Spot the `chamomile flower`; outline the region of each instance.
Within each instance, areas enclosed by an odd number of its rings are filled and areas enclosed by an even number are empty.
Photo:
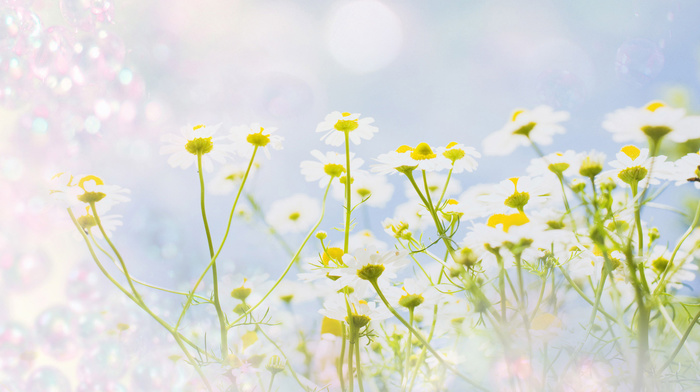
[[[667,135],[674,142],[681,143],[693,138],[700,138],[700,116],[687,116],[685,109],[670,107],[661,102],[654,101],[641,108],[631,107],[624,108],[607,115],[601,126],[613,134],[613,140],[617,142],[631,141],[636,142],[644,142],[649,139],[656,143]]]
[[[335,178],[344,177],[346,172],[346,155],[331,151],[324,153],[314,149],[311,154],[318,161],[302,161],[300,164],[301,172],[307,181],[311,182],[318,181],[321,188],[326,188],[329,178]],[[350,162],[351,176],[355,176],[355,171],[359,169],[364,162],[361,158],[355,158],[355,153],[350,153]]]
[[[82,202],[76,197],[83,192],[77,185],[77,183],[80,177],[76,178],[73,174],[62,172],[55,175],[50,179],[49,188],[49,192],[52,202],[63,208],[68,208],[82,205]]]
[[[387,249],[387,244],[379,239],[369,230],[362,230],[354,234],[349,236],[349,246],[351,250],[370,248],[374,248],[378,250],[383,251]]]
[[[451,162],[451,166],[453,173],[460,173],[464,171],[472,172],[477,168],[478,164],[475,158],[480,158],[481,154],[477,152],[475,148],[466,146],[460,143],[452,142],[444,147],[440,147],[437,149],[440,154]]]
[[[440,150],[431,146],[427,143],[421,142],[414,147],[406,145],[400,146],[396,151],[397,153],[404,154],[409,158],[409,166],[416,166],[418,170],[423,170],[429,172],[433,172],[443,170],[447,170],[452,167],[453,161],[442,154]],[[450,152],[454,155],[453,158],[457,158],[459,154],[458,148]]]
[[[255,148],[261,148],[268,159],[271,157],[268,147],[269,144],[273,149],[278,150],[283,149],[282,143],[285,137],[272,134],[278,129],[273,127],[265,128],[254,122],[253,124],[236,126],[231,129],[229,137],[233,142],[233,147],[237,154],[245,158],[250,158]]]
[[[682,185],[692,181],[696,188],[700,189],[700,153],[690,153],[675,161],[671,180],[672,179],[676,181],[676,185]]]
[[[335,272],[340,277],[335,283],[337,287],[341,288],[345,286],[355,287],[355,285],[363,281],[381,280],[385,282],[392,278],[396,277],[396,273],[403,268],[408,265],[409,261],[407,257],[408,252],[404,250],[379,251],[377,248],[365,248],[354,251],[353,254],[344,254],[341,259],[347,268],[338,268]]]
[[[583,153],[578,155],[578,160],[576,166],[579,175],[589,178],[593,178],[602,172],[606,156],[603,152],[591,151],[589,153]]]
[[[553,174],[559,176],[569,177],[576,174],[576,164],[581,160],[580,155],[572,150],[568,150],[563,153],[559,152],[552,153],[539,158],[532,159],[529,166],[527,168],[527,172],[531,177],[549,175]]]
[[[336,294],[328,299],[323,303],[324,308],[318,311],[319,313],[331,319],[347,322],[348,324],[352,323],[356,326],[362,327],[366,325],[371,321],[381,321],[391,317],[391,313],[383,307],[378,307],[376,302],[363,300],[359,297],[353,294],[346,296],[342,294]],[[348,313],[348,306],[350,310]]]
[[[400,306],[408,309],[423,306],[431,307],[440,301],[440,294],[424,275],[419,275],[421,278],[409,278],[405,279],[401,287],[392,286],[386,290],[386,297],[392,305],[396,307]]]
[[[105,185],[102,179],[93,175],[80,177],[76,185],[83,192],[77,194],[77,199],[84,203],[99,203],[99,209],[103,212],[109,210],[113,206],[121,202],[125,202],[131,200],[125,195],[131,192],[129,190],[115,185]]]
[[[321,141],[325,139],[326,144],[333,146],[340,146],[345,141],[345,133],[347,132],[350,140],[356,145],[360,144],[362,140],[370,140],[379,129],[371,124],[375,121],[371,117],[361,118],[359,113],[340,112],[334,111],[326,116],[323,122],[319,123],[315,132],[327,132],[321,137]]]
[[[653,290],[666,269],[670,268],[667,278],[668,278],[667,287],[677,289],[682,289],[685,282],[690,282],[694,281],[698,270],[698,265],[691,263],[693,259],[688,257],[686,253],[680,250],[675,254],[674,262],[674,266],[668,267],[673,254],[673,249],[669,249],[665,247],[656,245],[652,250],[647,265],[651,269],[647,269],[647,277]]]
[[[400,219],[392,218],[387,218],[382,221],[382,226],[387,234],[395,238],[400,239],[408,239],[412,237],[412,233],[409,229],[410,227],[408,223]]]
[[[387,174],[403,173],[410,172],[416,169],[418,166],[410,156],[410,154],[406,154],[402,147],[400,147],[395,151],[391,151],[384,154],[380,154],[375,160],[379,163],[371,165],[371,171],[382,175]]]
[[[483,141],[484,153],[487,155],[496,155],[501,156],[509,154],[519,146],[528,146],[533,142],[542,145],[548,145],[552,143],[553,139],[553,135],[565,133],[565,129],[560,123],[569,119],[569,113],[564,111],[554,111],[551,107],[542,105],[530,110],[518,110],[514,112],[510,121],[499,130],[491,134]]]
[[[90,231],[96,238],[103,238],[102,232],[99,228],[95,217],[92,215],[89,207],[85,207],[86,213],[76,218],[78,223],[86,233]],[[121,219],[121,215],[105,215],[100,217],[100,222],[107,236],[111,238],[111,234],[117,227],[122,225]]]
[[[649,157],[649,150],[645,148],[641,149],[633,145],[629,145],[622,148],[616,155],[616,160],[609,163],[614,169],[610,171],[611,175],[615,174],[622,184],[636,186],[640,181],[645,180],[645,184],[659,184],[659,179],[667,179],[673,176],[673,167],[672,163],[666,162],[666,156]]]
[[[480,196],[478,200],[488,209],[489,213],[510,213],[514,210],[523,211],[526,205],[541,205],[547,202],[550,198],[553,186],[550,182],[545,181],[543,177],[533,177],[524,176],[522,177],[516,177],[501,181],[499,184],[494,184],[488,194]]]
[[[391,198],[395,187],[387,181],[385,176],[374,175],[364,171],[351,172],[352,180],[351,193],[352,191],[352,200],[363,200],[366,205],[374,207],[384,207]],[[345,187],[343,182],[334,183],[333,190],[333,197],[339,200],[344,200],[345,194]]]
[[[198,156],[201,156],[203,169],[210,173],[213,169],[212,160],[223,164],[232,152],[232,148],[229,144],[223,143],[224,137],[214,137],[221,124],[207,127],[203,125],[187,126],[181,129],[181,135],[176,135],[170,134],[164,135],[162,139],[166,144],[160,148],[160,154],[170,154],[167,163],[173,167],[179,167],[184,169],[197,164]]]
[[[247,163],[237,163],[222,166],[213,177],[208,186],[208,191],[213,194],[220,195],[229,194],[238,188],[245,176],[248,165]],[[250,171],[248,174],[248,180],[252,179],[260,164],[254,163],[251,167]]]
[[[320,205],[317,200],[303,194],[296,194],[292,196],[275,202],[274,201],[264,219],[280,233],[295,232],[301,232],[310,228],[316,221],[320,215]]]

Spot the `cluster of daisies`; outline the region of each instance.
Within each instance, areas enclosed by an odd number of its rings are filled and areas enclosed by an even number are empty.
[[[700,153],[692,153],[673,161],[660,154],[662,146],[700,138],[700,118],[657,101],[640,108],[628,107],[607,115],[601,125],[618,142],[627,143],[611,158],[598,151],[542,152],[564,129],[570,114],[545,106],[515,111],[504,126],[483,140],[483,154],[503,156],[522,146],[536,153],[523,172],[497,182],[461,188],[460,178],[477,169],[478,150],[460,143],[401,145],[367,163],[350,150],[379,132],[372,119],[348,112],[332,112],[315,128],[324,143],[341,151],[314,151],[298,166],[306,181],[319,184],[319,195],[294,194],[261,208],[251,195],[248,206],[237,205],[238,197],[260,163],[256,158],[259,150],[281,149],[282,138],[258,124],[233,128],[228,136],[215,136],[218,127],[188,126],[180,136],[167,135],[162,152],[174,168],[197,166],[204,195],[203,171],[242,157],[243,163],[222,165],[205,188],[213,194],[237,193],[231,213],[257,209],[285,249],[286,234],[307,233],[296,252],[291,249],[289,264],[274,280],[259,276],[215,279],[213,301],[219,318],[221,357],[212,354],[228,378],[221,382],[242,391],[270,391],[275,377],[285,378],[285,390],[389,391],[500,390],[661,390],[671,383],[678,388],[700,388],[698,377],[698,300],[691,295],[700,256],[700,230],[695,230],[700,212],[676,211],[694,222],[680,238],[664,238],[654,218],[660,204],[654,200],[667,185],[700,187]],[[124,188],[106,185],[97,177],[60,174],[52,191],[69,209],[86,207],[86,213],[74,221],[94,242],[108,238],[118,220],[108,215],[96,220],[96,205],[102,213],[126,198]],[[167,330],[177,339],[190,339],[190,345],[179,345],[196,369],[203,390],[213,390],[202,361],[195,361],[189,351],[201,354],[201,336],[178,330],[181,319]],[[363,208],[394,206],[392,216],[370,216],[384,228],[384,233],[373,232],[354,219]],[[342,216],[325,216],[328,195],[345,203]],[[397,180],[404,184],[406,201],[391,205]],[[231,291],[231,310],[219,302],[218,291]],[[202,279],[210,268],[216,269],[217,251],[203,266]],[[197,285],[188,294],[181,320],[192,302]],[[303,308],[318,311],[317,316],[295,310]],[[101,236],[91,236],[97,225]]]

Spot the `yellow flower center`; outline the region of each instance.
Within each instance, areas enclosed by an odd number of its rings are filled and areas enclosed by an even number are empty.
[[[295,213],[290,214],[288,218],[293,221],[296,221],[302,215],[298,212],[293,212]]]
[[[93,175],[89,175],[84,177],[79,180],[78,186],[84,190],[85,190],[84,185],[86,182],[90,181],[94,181],[96,185],[104,185],[104,182],[98,177]]]
[[[325,165],[324,166],[324,172],[330,176],[333,177],[340,177],[345,171],[345,167],[344,169],[343,165],[330,163]]]
[[[260,126],[260,131],[255,133],[249,134],[246,139],[246,141],[255,146],[260,147],[265,147],[270,141],[269,135],[265,135],[263,134],[264,128]]]
[[[656,101],[654,101],[646,105],[645,109],[651,112],[655,112],[658,109],[665,106],[662,102]]]
[[[213,150],[213,146],[212,137],[205,138],[195,138],[186,142],[185,149],[189,152],[194,155],[202,155],[210,152]]]
[[[487,226],[494,228],[496,228],[499,224],[503,226],[503,231],[507,233],[511,226],[520,226],[525,224],[529,222],[529,220],[523,212],[519,212],[514,214],[495,214],[490,217],[487,222]]]
[[[357,119],[351,120],[340,119],[342,120],[338,120],[334,126],[335,129],[342,132],[349,132],[354,130],[358,128],[359,124]],[[346,112],[341,113],[343,117],[349,117],[352,113]]]
[[[634,160],[640,155],[641,151],[640,149],[633,145],[627,145],[622,148],[621,151],[622,152],[631,159]]]
[[[321,257],[321,262],[324,266],[328,266],[329,261],[333,260],[337,264],[342,264],[343,249],[336,247],[328,247]]]
[[[412,147],[405,145],[399,146],[396,150],[397,153],[404,153],[409,151],[413,151],[414,150]]]
[[[194,125],[193,130],[197,130],[203,128],[205,128],[205,125],[200,124],[195,126]]]
[[[422,142],[417,145],[413,150],[410,155],[412,159],[419,160],[424,160],[436,158],[436,154],[432,150],[430,146],[426,143]]]

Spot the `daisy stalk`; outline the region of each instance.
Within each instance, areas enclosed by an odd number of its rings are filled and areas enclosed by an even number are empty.
[[[221,342],[220,346],[222,358],[226,357],[228,353],[228,344],[226,324],[226,320],[220,304],[218,282],[218,276],[216,264],[214,257],[214,250],[206,213],[205,202],[205,188],[202,167],[202,152],[197,150],[197,156],[198,172],[200,184],[200,198],[201,212],[208,243],[210,259],[213,259],[211,265],[213,285],[214,306],[216,310],[220,326],[220,336]],[[244,184],[242,183],[240,187],[242,189]]]
[[[333,178],[331,179],[326,187],[322,201],[321,213],[318,220],[308,233],[295,253],[285,269],[273,285],[261,299],[256,304],[249,308],[234,321],[227,326],[227,329],[233,328],[242,320],[250,314],[266,300],[268,296],[272,293],[285,277],[295,263],[306,244],[311,237],[316,231],[323,219],[325,214],[326,201]]]
[[[202,380],[209,392],[214,392],[206,376],[201,369],[196,360],[189,352],[185,346],[184,342],[196,349],[198,353],[201,353],[201,349],[182,335],[168,323],[152,312],[142,299],[132,284],[128,271],[124,268],[124,273],[131,286],[135,293],[131,293],[112,277],[99,260],[85,232],[78,222],[70,208],[67,209],[71,219],[83,238],[93,259],[100,270],[112,283],[130,299],[170,333],[191,364]],[[104,234],[104,230],[92,203],[92,208],[95,220],[98,226]],[[111,242],[105,234],[105,238],[123,265],[124,263],[112,242]]]
[[[345,142],[346,167],[345,186],[346,212],[345,217],[344,240],[344,245],[343,249],[344,253],[348,253],[349,247],[349,237],[351,217],[351,183],[350,162],[349,139],[349,130],[344,130]]]
[[[178,329],[180,324],[191,304],[194,297],[194,294],[204,278],[209,269],[214,265],[224,245],[229,233],[236,207],[245,184],[247,180],[257,152],[259,147],[255,146],[251,155],[251,159],[250,160],[236,196],[233,203],[224,236],[219,247],[212,257],[210,262],[200,276],[191,291],[176,324],[175,329],[176,331]],[[224,359],[227,354],[227,346],[222,346],[222,353],[225,353]],[[228,327],[226,327],[226,332],[222,332],[222,334],[227,333]]]

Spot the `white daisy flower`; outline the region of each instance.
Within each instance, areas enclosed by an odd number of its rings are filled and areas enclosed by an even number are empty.
[[[316,221],[320,215],[320,205],[318,201],[304,194],[296,194],[292,196],[272,203],[265,218],[266,222],[276,229],[279,233],[296,232],[302,232],[309,229]]]
[[[354,251],[353,254],[344,254],[341,259],[347,268],[339,268],[335,270],[335,274],[340,277],[335,283],[336,287],[341,288],[347,286],[354,287],[359,283],[376,279],[380,281],[388,283],[390,279],[395,278],[397,272],[409,264],[408,251],[402,250],[379,251],[377,248],[365,248]]]
[[[440,153],[440,150],[431,146],[428,143],[422,142],[414,147],[403,145],[396,150],[399,153],[406,154],[410,159],[409,166],[417,166],[417,170],[423,170],[429,172],[433,172],[443,170],[449,170],[452,166],[453,162],[444,155]],[[456,156],[459,151],[455,150],[451,153]]]
[[[672,175],[670,179],[675,180],[678,186],[685,184],[689,182],[693,182],[696,188],[700,189],[700,153],[690,153],[674,162],[674,166]]]
[[[326,144],[333,146],[339,146],[345,142],[345,132],[348,132],[349,140],[356,145],[360,144],[362,139],[366,140],[370,140],[378,130],[377,127],[370,125],[374,122],[373,118],[366,117],[361,119],[359,113],[351,113],[334,111],[326,116],[323,122],[319,123],[315,132],[327,132],[321,137],[321,141],[325,139]]]
[[[173,167],[179,167],[184,169],[197,164],[198,153],[202,158],[202,167],[208,172],[213,171],[213,165],[212,160],[223,164],[232,152],[232,146],[221,142],[225,137],[214,137],[221,124],[207,127],[203,125],[187,126],[181,129],[181,135],[176,135],[172,134],[164,135],[162,139],[166,144],[160,148],[160,154],[170,154],[168,160],[168,164]]]
[[[77,197],[84,191],[76,185],[80,177],[77,178],[70,173],[62,172],[55,175],[50,179],[49,188],[49,193],[52,201],[58,206],[62,208],[69,208],[82,205],[82,203]]]
[[[527,168],[527,172],[531,177],[540,176],[547,176],[553,174],[568,177],[578,174],[576,164],[582,160],[581,155],[583,155],[572,150],[568,150],[563,153],[559,152],[552,153],[539,158],[535,158],[531,160],[530,164]]]
[[[680,249],[676,254],[674,260],[674,270],[680,263],[682,268],[676,269],[674,274],[669,273],[667,277],[668,280],[667,287],[679,290],[683,288],[684,282],[691,282],[695,280],[698,267],[688,255]],[[652,290],[655,289],[659,279],[668,265],[674,251],[666,247],[656,245],[652,250],[647,263],[647,279],[650,283]]]
[[[346,172],[346,155],[331,151],[324,153],[314,149],[311,153],[318,161],[302,161],[300,164],[301,172],[307,181],[311,182],[318,181],[319,187],[324,188],[328,182],[329,176],[333,178],[340,177],[344,177]],[[365,161],[360,158],[354,158],[355,154],[350,152],[350,160],[351,176],[355,176],[356,172]]]
[[[342,294],[336,294],[328,299],[323,304],[324,308],[318,311],[319,313],[329,318],[340,321],[349,322],[348,307],[349,306],[351,316],[364,316],[368,318],[367,323],[371,320],[377,321],[381,321],[391,317],[391,313],[383,307],[378,307],[376,302],[372,301],[368,302],[353,294],[346,296]]]
[[[607,157],[604,153],[593,150],[587,153],[578,154],[578,159],[575,165],[578,171],[578,174],[589,178],[594,177],[601,173],[603,169],[604,163]]]
[[[629,145],[622,148],[616,155],[616,160],[609,163],[614,169],[610,171],[610,175],[616,175],[623,185],[637,184],[641,181],[646,179],[645,184],[660,184],[659,179],[670,179],[673,175],[673,164],[666,161],[666,156],[649,157],[649,150],[645,148],[641,149],[633,145]]]
[[[554,187],[551,181],[547,181],[542,177],[532,177],[524,176],[522,177],[514,177],[491,186],[490,192],[484,195],[479,196],[478,201],[483,204],[489,213],[508,213],[514,210],[523,211],[526,205],[543,205],[549,201],[553,192]]]
[[[475,148],[466,146],[456,142],[450,142],[447,146],[438,148],[438,153],[449,160],[452,165],[452,169],[453,173],[460,173],[464,171],[472,172],[477,168],[478,164],[475,158],[480,158],[481,154],[477,152]]]
[[[397,308],[399,306],[407,308],[426,307],[431,307],[439,302],[441,298],[441,293],[437,291],[435,287],[425,278],[425,275],[419,275],[419,278],[409,278],[405,279],[401,287],[392,286],[386,289],[385,294],[390,303]]]
[[[519,110],[515,111],[510,121],[501,129],[491,134],[483,141],[484,151],[485,155],[496,155],[501,156],[509,154],[519,146],[528,146],[533,142],[542,145],[548,145],[552,143],[553,139],[553,135],[565,133],[565,128],[558,124],[569,119],[569,113],[564,111],[554,111],[551,107],[542,105],[530,110]]]
[[[106,212],[118,203],[125,202],[131,200],[125,195],[131,192],[129,190],[116,185],[105,185],[102,179],[93,175],[87,175],[79,179],[76,185],[83,193],[77,193],[77,199],[84,203],[89,203],[93,202],[98,203],[100,212]]]
[[[103,238],[102,233],[97,224],[97,221],[91,213],[89,207],[85,207],[86,213],[76,218],[76,219],[85,232],[91,231],[96,238]],[[112,232],[119,226],[122,226],[121,215],[100,215],[100,222],[107,236],[111,237]]]
[[[371,165],[371,171],[382,175],[400,173],[406,171],[411,171],[417,168],[417,164],[415,162],[410,156],[410,154],[406,154],[402,146],[398,149],[385,154],[381,154],[374,160],[380,163]]]
[[[387,181],[385,176],[373,175],[365,171],[360,171],[352,172],[351,170],[352,182],[351,191],[353,200],[365,200],[365,204],[374,207],[384,207],[388,201],[393,197],[394,186]],[[333,183],[333,196],[338,200],[344,200],[345,194],[345,188],[344,183]]]
[[[245,175],[249,163],[236,163],[226,165],[220,168],[211,180],[207,189],[211,194],[220,195],[229,194],[235,190],[237,190]],[[248,180],[252,179],[259,165],[255,162],[251,167],[250,171],[248,175]]]
[[[231,129],[229,137],[233,142],[233,148],[239,156],[249,159],[251,157],[255,147],[262,148],[268,160],[271,156],[268,147],[268,143],[274,150],[283,150],[282,144],[284,137],[272,134],[278,129],[273,127],[268,128],[264,128],[257,123],[237,126]]]
[[[650,139],[656,141],[667,135],[674,142],[681,143],[693,138],[700,138],[700,116],[687,116],[685,109],[670,107],[661,102],[652,102],[641,108],[629,107],[608,114],[603,122],[602,127],[613,134],[613,140],[617,142],[631,141],[636,142],[644,142]]]

